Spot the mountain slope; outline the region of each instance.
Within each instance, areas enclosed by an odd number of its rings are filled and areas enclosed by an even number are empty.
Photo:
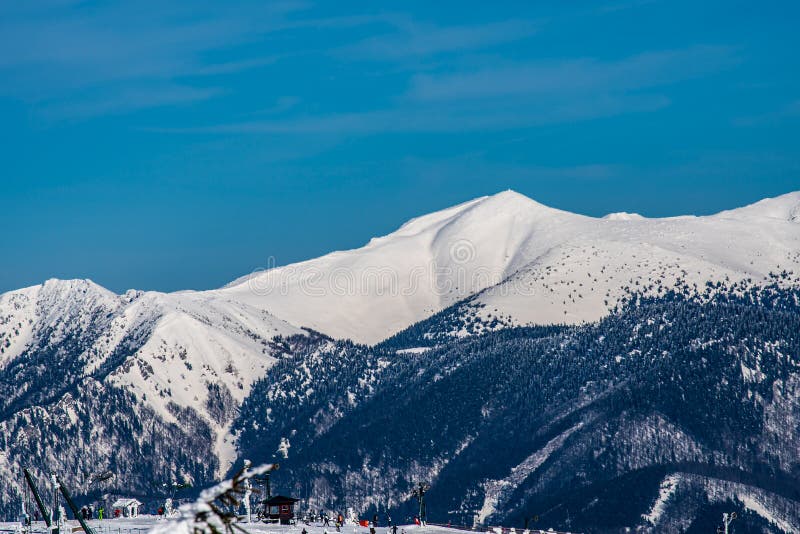
[[[337,338],[350,338],[360,342],[374,343],[403,328],[509,276],[527,263],[525,242],[531,238],[525,230],[538,221],[554,224],[560,220],[582,219],[582,217],[551,209],[515,193],[507,192],[473,201],[412,220],[390,235],[374,239],[362,249],[333,253],[314,260],[279,268],[235,282],[221,291],[236,300],[263,307],[292,323],[305,325]]]
[[[215,293],[268,311],[294,324],[307,326],[335,337],[373,344],[471,295],[481,293],[476,302],[483,305],[482,317],[502,317],[511,324],[579,323],[603,318],[629,290],[664,292],[679,281],[702,288],[708,282],[749,279],[756,282],[767,282],[769,273],[796,270],[800,265],[800,233],[796,216],[800,211],[800,192],[711,216],[652,219],[620,213],[602,218],[586,217],[546,207],[511,190],[412,220],[390,235],[374,239],[363,248],[330,254],[320,258],[259,273],[236,281]]]
[[[161,489],[152,485],[159,481],[191,479],[199,483],[209,482],[227,470],[236,455],[228,429],[250,387],[275,362],[275,356],[292,350],[292,343],[275,339],[307,338],[308,333],[267,314],[238,303],[207,299],[201,294],[189,292],[172,294],[129,292],[120,297],[87,280],[60,281],[51,279],[42,285],[0,295],[0,439],[6,445],[0,459],[0,469],[12,483],[0,491],[0,503],[5,510],[14,503],[21,467],[28,466],[41,474],[58,471],[73,488],[81,488],[81,474],[113,467],[124,491],[144,495]]]

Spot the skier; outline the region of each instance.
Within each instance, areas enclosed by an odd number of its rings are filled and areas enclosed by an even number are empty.
[[[303,527],[301,534],[308,534],[306,529],[304,528]]]
[[[392,525],[391,531],[392,529],[392,534],[397,534],[397,525]]]
[[[378,527],[378,515],[376,512],[373,517],[373,527]]]
[[[391,527],[392,525],[392,521],[391,516],[387,513],[386,517],[387,521],[387,526]]]
[[[330,526],[329,523],[329,518],[328,514],[323,512],[322,516],[323,518],[323,525],[326,526]]]
[[[101,506],[98,510],[98,518],[101,522],[103,520],[104,510],[105,509]]]

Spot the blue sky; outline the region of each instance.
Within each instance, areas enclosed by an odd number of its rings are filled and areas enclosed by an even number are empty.
[[[509,187],[551,206],[593,215],[630,210],[650,216],[709,213],[800,188],[800,70],[797,2],[680,1],[526,2],[135,2],[48,1],[0,3],[0,251],[0,292],[51,278],[90,278],[114,290],[212,288],[267,264],[269,257],[282,264],[365,244],[371,236],[389,232],[411,217]]]

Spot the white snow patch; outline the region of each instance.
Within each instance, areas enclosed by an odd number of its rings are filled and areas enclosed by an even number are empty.
[[[498,509],[498,506],[502,506],[509,494],[546,461],[551,454],[562,446],[567,438],[583,426],[585,422],[580,422],[549,441],[546,445],[526,458],[523,462],[512,468],[510,473],[506,478],[498,480],[488,480],[484,483],[485,493],[483,504],[475,519],[475,524],[481,524]]]
[[[681,475],[676,473],[665,477],[661,483],[658,496],[650,511],[642,516],[646,521],[655,526],[657,525],[666,508],[667,503],[677,489],[681,479]]]
[[[768,509],[768,508],[758,501],[754,496],[747,493],[739,492],[737,495],[737,499],[742,502],[745,507],[762,517],[780,529],[787,533],[795,532],[792,526],[787,522],[775,517]]]
[[[395,350],[396,354],[421,354],[431,350],[431,347],[413,347],[411,348],[400,349],[396,351]]]
[[[283,459],[288,459],[289,455],[289,450],[291,446],[289,439],[286,437],[282,437],[277,452],[282,455]]]

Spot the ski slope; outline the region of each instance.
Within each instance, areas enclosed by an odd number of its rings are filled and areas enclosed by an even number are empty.
[[[88,521],[88,525],[98,534],[185,534],[191,534],[190,530],[178,529],[171,529],[171,524],[166,520],[150,515],[142,515],[136,518],[124,518]],[[301,534],[304,529],[309,534],[333,534],[337,532],[334,526],[326,527],[320,524],[274,525],[255,522],[251,523],[241,522],[237,524],[247,533],[258,534]],[[435,525],[420,526],[412,524],[398,525],[398,534],[458,534],[466,531]],[[347,524],[341,527],[341,534],[367,534],[371,532],[369,528],[351,524]],[[0,532],[15,533],[18,525],[14,523],[0,523]],[[33,533],[45,534],[47,530],[43,522],[34,523]],[[82,532],[77,521],[72,520],[67,522],[67,526],[71,531]],[[376,534],[391,534],[392,530],[384,526],[376,528]],[[560,534],[551,530],[528,530],[527,534],[536,534],[547,532]],[[519,534],[525,531],[518,529]]]

